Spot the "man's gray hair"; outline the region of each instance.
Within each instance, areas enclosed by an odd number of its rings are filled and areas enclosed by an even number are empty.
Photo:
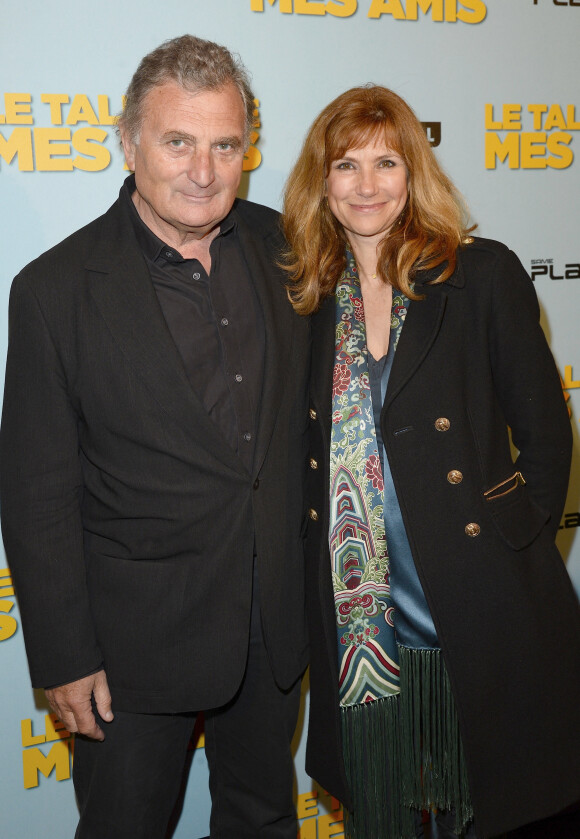
[[[146,95],[156,86],[173,81],[190,91],[216,90],[228,84],[234,84],[240,93],[245,111],[245,140],[248,145],[254,118],[254,96],[250,86],[249,75],[238,55],[233,54],[224,46],[190,35],[184,35],[166,41],[143,58],[131,81],[127,90],[124,110],[118,119],[118,129],[124,131],[133,142],[137,142],[143,118],[143,105]]]

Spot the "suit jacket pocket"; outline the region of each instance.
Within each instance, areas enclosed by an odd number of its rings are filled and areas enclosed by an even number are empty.
[[[131,690],[165,691],[171,683],[178,662],[181,641],[180,628],[188,569],[186,564],[174,561],[127,560],[101,555],[87,555],[87,578],[97,636],[103,653],[105,668],[113,685]]]
[[[550,518],[550,513],[536,504],[531,497],[523,479],[517,478],[521,473],[515,473],[502,482],[486,489],[483,494],[487,510],[491,515],[495,526],[503,540],[514,550],[521,550],[529,545],[534,541]]]

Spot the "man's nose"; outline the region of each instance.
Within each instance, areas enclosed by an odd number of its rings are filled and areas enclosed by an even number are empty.
[[[204,188],[209,186],[215,180],[215,172],[213,159],[210,151],[197,148],[192,151],[189,163],[188,170],[188,177],[198,186]]]

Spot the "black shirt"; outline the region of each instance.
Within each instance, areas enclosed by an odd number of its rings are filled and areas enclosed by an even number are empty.
[[[235,208],[222,220],[219,233],[210,245],[211,267],[209,277],[198,259],[184,259],[176,249],[165,244],[142,221],[132,200],[135,184],[134,176],[129,176],[121,193],[130,206],[130,212],[138,242],[148,266],[159,303],[171,334],[183,361],[190,384],[210,416],[222,431],[228,443],[251,473],[257,427],[265,349],[265,336],[263,316],[241,247]]]

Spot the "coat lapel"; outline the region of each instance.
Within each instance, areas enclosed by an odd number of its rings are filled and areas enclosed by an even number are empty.
[[[426,294],[423,300],[411,302],[395,355],[385,398],[385,406],[390,403],[414,374],[427,355],[438,333],[444,314],[449,289],[446,284],[435,286],[417,287],[418,292]],[[312,317],[312,351],[311,390],[316,409],[324,419],[330,421],[332,402],[332,389],[334,352],[335,300],[333,294],[324,301],[320,310]],[[327,428],[327,423],[323,421],[323,427]]]
[[[439,331],[447,302],[447,290],[442,286],[426,286],[422,288],[417,287],[418,292],[426,294],[423,300],[411,301],[396,351],[386,393],[384,407],[391,403],[396,396],[414,374],[427,355]]]
[[[203,437],[209,450],[237,471],[244,471],[242,464],[227,444],[219,428],[210,418],[201,402],[190,386],[181,357],[173,340],[160,307],[145,261],[131,232],[124,224],[118,205],[114,205],[109,214],[109,235],[104,235],[86,265],[90,292],[113,338],[121,349],[128,363],[142,379],[160,408],[198,437]]]
[[[335,303],[335,298],[332,294],[323,303],[320,309],[312,318],[312,345],[311,388],[312,398],[317,412],[323,420],[322,426],[326,434],[329,425],[332,408],[332,390],[335,349],[335,326],[336,322]]]

